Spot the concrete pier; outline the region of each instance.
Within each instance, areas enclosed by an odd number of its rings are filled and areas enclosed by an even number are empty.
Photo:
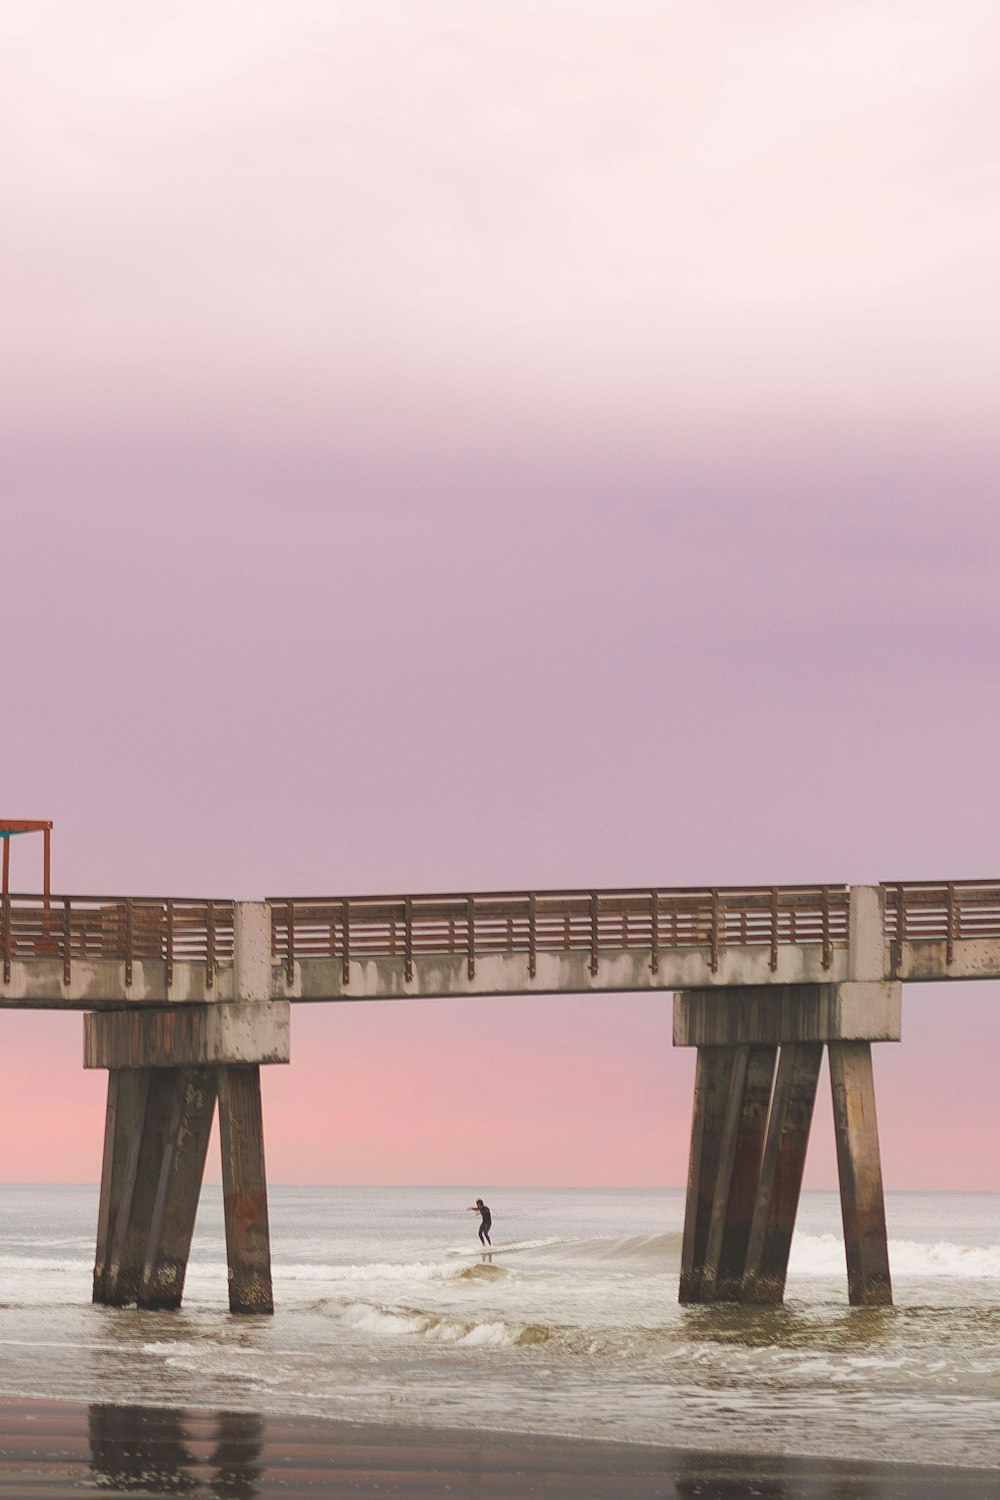
[[[674,1043],[698,1049],[688,1186],[679,1294],[681,1303],[724,1301],[769,1304],[782,1302],[824,1046],[828,1047],[850,1300],[853,1305],[886,1305],[892,1300],[871,1049],[872,1041],[897,1041],[901,1033],[901,986],[884,978],[883,897],[877,888],[857,887],[850,892],[851,921],[845,980],[833,983],[693,989],[674,995]]]
[[[850,1300],[867,1306],[891,1301],[871,1044],[901,1039],[901,981],[980,981],[1000,977],[1000,880],[729,888],[636,888],[234,900],[84,896],[0,894],[0,1006],[85,1011],[85,1065],[109,1070],[109,1086],[94,1281],[95,1300],[163,1307],[179,1303],[204,1160],[203,1147],[217,1099],[222,1127],[230,1288],[233,1309],[254,1312],[270,1306],[270,1263],[259,1068],[289,1060],[289,1004],[577,993],[674,992],[674,1043],[699,1051],[681,1273],[682,1301],[778,1299],[782,1297],[822,1049],[829,1052]]]
[[[94,1302],[119,1306],[133,1303],[148,1310],[180,1307],[216,1101],[219,1105],[230,1308],[236,1313],[272,1313],[273,1307],[260,1078],[260,1064],[289,1061],[289,1004],[269,999],[270,931],[264,903],[243,903],[237,909],[232,999],[209,1004],[93,1012],[84,1016],[84,1066],[109,1069],[104,1153],[93,1288]]]

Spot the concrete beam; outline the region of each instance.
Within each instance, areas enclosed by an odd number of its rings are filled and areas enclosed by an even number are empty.
[[[243,1002],[144,1010],[92,1012],[84,1015],[84,1068],[200,1067],[224,1064],[255,1063],[288,1063],[290,1055],[290,1010],[287,1002]]]
[[[528,953],[477,953],[474,976],[470,976],[465,954],[416,954],[413,959],[411,979],[407,980],[405,957],[351,958],[349,983],[344,984],[342,958],[312,956],[295,959],[293,981],[288,983],[284,962],[272,964],[271,993],[276,997],[308,1002],[445,997],[455,995],[505,996],[515,994],[620,993],[637,991],[724,988],[728,986],[837,983],[848,979],[846,944],[832,947],[829,970],[823,968],[821,943],[779,946],[775,971],[770,969],[770,949],[767,944],[722,946],[714,970],[710,948],[660,948],[655,973],[649,949],[601,950],[595,974],[591,972],[589,950],[538,951],[533,976]]]
[[[909,939],[901,945],[901,952],[894,946],[893,978],[909,982],[939,982],[943,980],[988,980],[1000,977],[1000,942],[989,939],[963,939],[957,938],[952,945],[950,964],[948,958],[948,946],[946,940]]]
[[[134,960],[131,985],[126,985],[126,966],[123,960],[98,958],[72,958],[70,982],[65,982],[63,958],[51,957],[13,958],[9,983],[0,983],[0,1006],[14,1008],[83,1010],[117,1008],[125,1004],[139,1006],[229,1001],[233,998],[233,962],[219,961],[213,972],[213,985],[209,987],[205,962],[174,961],[173,983],[167,988],[165,961],[153,959]]]
[[[695,990],[674,994],[674,1046],[699,1046],[772,1045],[789,1042],[823,1042],[835,1040],[899,1041],[901,1034],[901,985],[893,982],[862,982],[822,985],[766,986],[727,990]]]

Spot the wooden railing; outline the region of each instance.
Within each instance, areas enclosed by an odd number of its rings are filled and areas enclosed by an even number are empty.
[[[820,944],[824,969],[830,967],[833,947],[847,944],[849,895],[847,886],[789,886],[776,888],[619,890],[446,895],[297,898],[272,898],[272,957],[285,963],[290,984],[296,959],[323,957],[340,959],[344,985],[350,982],[350,959],[402,958],[406,979],[412,978],[414,960],[421,955],[464,955],[472,979],[478,957],[496,952],[528,954],[529,974],[534,977],[538,952],[589,951],[591,974],[597,974],[601,952],[648,951],[651,971],[657,973],[661,951],[685,948],[708,949],[711,968],[717,971],[721,949],[737,945],[769,947],[771,971],[776,970],[780,946]]]
[[[166,963],[166,984],[172,984],[174,962],[204,963],[208,988],[213,986],[216,963],[232,959],[234,947],[234,905],[233,901],[53,895],[49,897],[13,894],[0,901],[0,949],[5,983],[9,982],[14,958],[54,958],[62,960],[64,982],[71,983],[73,959],[108,959],[125,961],[125,985],[131,984],[134,961],[158,960]]]
[[[886,936],[894,945],[898,957],[902,943],[923,940],[945,942],[947,965],[954,961],[954,945],[959,940],[1000,938],[1000,881],[958,881],[945,883],[920,882],[912,883],[885,883],[886,903],[885,920]]]

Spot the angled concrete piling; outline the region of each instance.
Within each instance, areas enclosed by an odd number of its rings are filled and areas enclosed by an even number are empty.
[[[740,1049],[729,1047],[699,1048],[697,1057],[693,1115],[680,1279],[680,1300],[690,1304],[712,1299],[714,1280],[707,1273],[708,1244],[720,1170],[722,1139],[735,1077],[745,1063]]]
[[[734,1073],[708,1240],[705,1283],[713,1287],[713,1300],[740,1302],[755,1207],[778,1048],[774,1046],[741,1047],[742,1064]]]
[[[818,1043],[792,1043],[781,1046],[742,1283],[741,1301],[773,1304],[783,1300],[792,1235],[796,1218],[823,1048]]]

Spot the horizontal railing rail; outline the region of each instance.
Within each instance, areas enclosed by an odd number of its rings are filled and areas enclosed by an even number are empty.
[[[954,943],[971,939],[994,940],[1000,938],[1000,881],[965,881],[947,882],[884,882],[886,936],[893,943],[897,958],[904,942],[922,941],[945,941],[947,965],[954,963]]]
[[[181,962],[205,964],[207,987],[212,987],[217,963],[232,960],[234,949],[234,902],[228,901],[109,896],[26,895],[11,894],[0,901],[0,946],[5,984],[10,982],[13,960],[29,958],[61,958],[65,983],[71,983],[73,960],[111,959],[124,962],[126,986],[132,982],[132,965],[138,961],[160,960],[166,964],[166,984],[172,984],[174,963]]]
[[[412,978],[414,960],[423,955],[464,955],[472,978],[477,957],[500,952],[528,954],[530,976],[535,976],[539,952],[590,952],[590,972],[596,975],[601,953],[626,950],[648,950],[652,972],[657,972],[662,951],[683,948],[709,949],[711,969],[717,970],[722,949],[734,946],[768,946],[772,971],[777,968],[780,947],[812,943],[821,946],[823,968],[830,968],[833,948],[848,943],[849,888],[840,885],[731,889],[653,889],[397,896],[270,898],[273,959],[284,962],[291,983],[296,959],[327,957],[341,960],[343,984],[349,984],[351,959],[401,958],[407,980]]]

